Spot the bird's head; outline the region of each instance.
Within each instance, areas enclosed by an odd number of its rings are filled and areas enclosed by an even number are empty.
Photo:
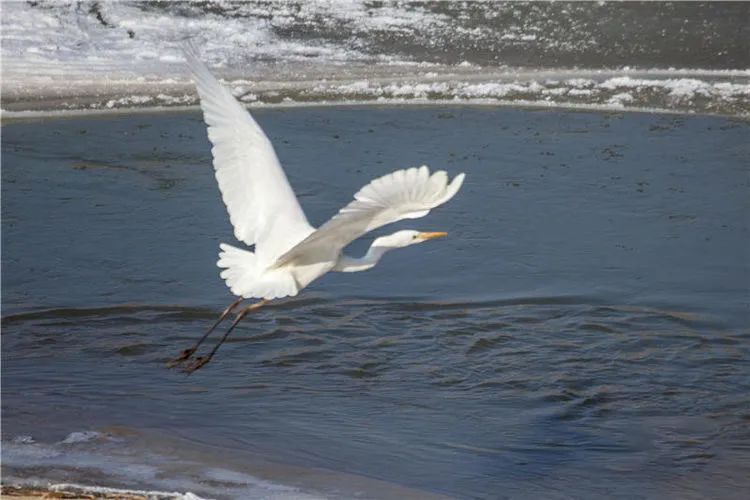
[[[433,239],[447,236],[447,232],[421,232],[413,230],[402,230],[392,234],[378,238],[372,244],[373,247],[395,248],[401,248]]]

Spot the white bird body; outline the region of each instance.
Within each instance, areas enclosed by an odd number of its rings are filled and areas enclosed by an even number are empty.
[[[445,233],[423,233],[407,230],[376,239],[365,256],[359,259],[343,255],[344,247],[367,232],[402,219],[422,217],[454,196],[463,182],[464,174],[459,174],[450,183],[444,171],[430,172],[426,166],[397,171],[372,181],[355,194],[354,200],[318,229],[310,225],[291,188],[270,141],[249,113],[210,73],[190,48],[185,56],[195,80],[211,143],[216,178],[237,239],[254,248],[253,252],[221,243],[218,266],[224,270],[220,273],[232,293],[240,297],[271,299],[295,295],[315,280],[330,271],[355,272],[372,268],[386,251],[445,235]]]
[[[231,332],[246,314],[263,306],[268,300],[296,295],[309,284],[330,271],[357,272],[372,268],[386,252],[446,235],[442,232],[425,233],[406,229],[376,239],[362,258],[345,256],[342,251],[348,244],[370,231],[399,220],[423,217],[432,209],[450,200],[462,186],[465,174],[459,174],[450,183],[444,171],[430,172],[426,166],[396,171],[372,181],[355,194],[354,199],[327,222],[317,229],[310,225],[291,188],[270,141],[249,113],[211,74],[190,47],[184,53],[196,83],[212,149],[215,175],[237,239],[255,249],[247,250],[222,243],[217,265],[224,270],[220,274],[233,294],[240,298],[227,307],[214,324],[192,347],[181,352],[168,366],[176,366],[190,359],[215,328],[246,298],[264,299],[242,309],[224,335],[207,356],[196,357],[185,370],[191,373],[208,363]]]

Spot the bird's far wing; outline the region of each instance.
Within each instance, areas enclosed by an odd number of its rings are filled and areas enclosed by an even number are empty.
[[[208,126],[208,136],[213,146],[212,150],[215,175],[237,239],[249,245],[256,244],[256,252],[274,259],[313,231],[298,202],[268,138],[246,109],[234,98],[227,88],[220,84],[199,59],[193,47],[188,45],[184,50],[185,56],[196,84],[205,121]]]
[[[314,254],[317,247],[342,249],[351,242],[366,233],[385,225],[404,219],[419,218],[428,214],[430,210],[448,201],[457,193],[463,182],[465,174],[458,174],[449,184],[447,172],[437,171],[431,174],[427,166],[396,171],[372,181],[355,194],[355,199],[342,209],[331,219],[278,259],[274,267],[279,267],[295,261],[300,256]]]

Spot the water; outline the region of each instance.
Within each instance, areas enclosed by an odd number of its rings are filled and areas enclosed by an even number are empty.
[[[307,103],[377,102],[382,104],[459,102],[609,109],[654,109],[748,117],[750,104],[750,5],[742,2],[605,2],[581,4],[568,2],[355,2],[337,0],[321,2],[284,1],[224,2],[5,2],[2,14],[3,109],[12,113],[97,110],[194,104],[197,100],[179,49],[185,39],[192,39],[209,65],[230,83],[233,92],[249,105],[297,105]]]
[[[312,223],[321,224],[372,178],[397,168],[423,164],[468,176],[458,197],[425,218],[401,223],[397,227],[450,232],[448,238],[392,253],[369,273],[328,275],[295,298],[262,310],[244,322],[210,365],[189,377],[163,364],[197,337],[231,299],[214,266],[219,242],[232,242],[232,233],[213,178],[204,126],[197,112],[37,120],[5,123],[2,143],[3,475],[22,482],[38,479],[198,493],[203,496],[422,498],[431,494],[465,498],[561,498],[576,497],[741,498],[750,486],[750,364],[748,123],[726,118],[636,114],[610,114],[453,106],[424,108],[365,107],[258,110],[255,115],[270,136]],[[368,241],[353,244],[352,254],[364,252]]]

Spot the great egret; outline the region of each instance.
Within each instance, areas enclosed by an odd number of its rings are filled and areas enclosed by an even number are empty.
[[[189,360],[214,329],[245,299],[258,298],[263,299],[242,309],[222,338],[207,356],[196,357],[185,369],[189,374],[208,363],[231,332],[245,316],[273,299],[292,296],[329,271],[356,272],[372,268],[387,251],[446,236],[445,232],[423,232],[404,230],[374,240],[366,254],[360,258],[345,256],[342,251],[349,243],[372,230],[400,220],[423,217],[432,209],[450,200],[461,187],[465,174],[458,174],[450,183],[445,171],[430,172],[427,166],[396,171],[372,181],[356,193],[353,200],[326,223],[316,229],[310,225],[293,192],[269,139],[247,110],[212,75],[191,47],[186,47],[185,55],[198,91],[212,149],[215,175],[237,239],[254,248],[253,252],[221,243],[218,264],[223,270],[220,275],[238,299],[228,306],[213,325],[195,344],[170,362],[172,367]]]

